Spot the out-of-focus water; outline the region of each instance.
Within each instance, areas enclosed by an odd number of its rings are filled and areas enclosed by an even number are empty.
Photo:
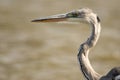
[[[69,12],[69,11],[83,7],[88,7],[92,9],[100,16],[102,25],[102,30],[99,42],[98,43],[95,48],[94,47],[90,53],[90,60],[92,65],[95,69],[95,70],[101,74],[104,74],[108,72],[112,67],[116,66],[120,66],[120,25],[120,4],[119,6],[120,1],[118,0],[112,0],[108,2],[107,0],[98,0],[100,1],[94,0],[89,1],[81,0],[27,0],[0,0],[0,55],[0,80],[82,80],[83,78],[80,71],[78,62],[77,61],[77,54],[79,46],[84,40],[86,40],[89,35],[90,31],[88,30],[90,30],[88,26],[83,24],[64,24],[48,23],[44,24],[38,23],[31,23],[30,21],[35,18],[61,13]]]

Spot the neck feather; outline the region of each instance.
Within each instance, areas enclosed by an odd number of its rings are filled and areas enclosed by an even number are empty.
[[[87,41],[82,44],[81,44],[78,55],[79,65],[80,63],[81,70],[83,74],[87,80],[98,80],[100,76],[99,75],[99,74],[95,72],[95,71],[92,67],[90,63],[88,58],[88,54],[90,49],[91,48],[95,46],[98,40],[100,33],[101,28],[100,23],[96,22],[96,24],[91,23],[92,28],[92,32],[90,36]]]

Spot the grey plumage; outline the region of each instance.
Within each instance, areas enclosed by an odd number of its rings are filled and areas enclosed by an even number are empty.
[[[43,18],[32,20],[32,22],[59,22],[63,21],[74,22],[85,22],[90,24],[92,29],[92,31],[90,37],[82,44],[81,45],[79,49],[78,55],[77,56],[79,61],[80,67],[81,70],[86,80],[120,80],[120,67],[116,67],[110,70],[107,75],[102,76],[96,72],[95,71],[92,67],[91,65],[88,57],[90,49],[95,46],[99,38],[100,33],[101,29],[100,20],[98,16],[94,13],[93,12],[91,9],[85,8],[81,8],[81,9],[69,12],[69,13],[55,15],[44,18]]]

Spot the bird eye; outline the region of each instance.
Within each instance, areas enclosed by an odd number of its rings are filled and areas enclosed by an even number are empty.
[[[78,13],[72,13],[73,17],[77,17],[78,15]]]
[[[69,13],[68,12],[67,17],[74,18],[78,17],[78,13],[76,12],[71,12],[73,13]]]
[[[68,12],[67,17],[72,17],[73,16],[70,12],[69,14]]]

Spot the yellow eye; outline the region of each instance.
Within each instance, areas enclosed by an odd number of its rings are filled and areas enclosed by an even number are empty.
[[[73,17],[73,14],[69,13],[68,12],[67,17]]]
[[[73,17],[78,17],[78,13],[72,13]]]
[[[74,18],[78,17],[78,13],[76,12],[71,12],[73,13],[69,13],[68,12],[67,17]]]

